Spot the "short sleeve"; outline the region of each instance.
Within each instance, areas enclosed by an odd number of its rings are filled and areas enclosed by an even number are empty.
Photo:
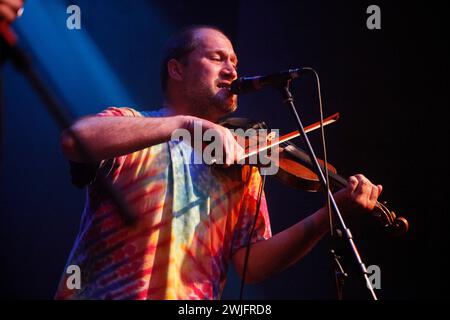
[[[97,114],[96,115],[96,116],[105,117],[121,116],[128,117],[142,117],[141,113],[131,108],[127,107],[110,107],[106,109]]]
[[[262,180],[257,168],[254,168],[251,179],[245,191],[237,223],[234,230],[233,241],[231,251],[232,256],[238,249],[246,246],[253,226],[256,212],[259,192]],[[270,221],[265,195],[263,191],[261,198],[261,203],[254,231],[253,232],[250,243],[254,243],[271,238],[272,235]]]
[[[127,107],[110,107],[95,115],[101,117],[142,117],[141,113],[131,108]],[[103,173],[106,176],[114,176],[114,172],[121,166],[122,166],[126,159],[126,155],[125,155],[110,159],[105,159],[100,162],[99,171]]]
[[[91,184],[95,181],[98,172],[102,172],[106,176],[110,176],[119,165],[124,162],[126,156],[123,156],[110,159],[105,159],[95,163],[78,163],[69,161],[70,166],[71,180],[74,185],[81,188]],[[94,116],[105,117],[123,116],[128,117],[141,117],[142,115],[137,111],[131,108],[125,107],[109,107]]]

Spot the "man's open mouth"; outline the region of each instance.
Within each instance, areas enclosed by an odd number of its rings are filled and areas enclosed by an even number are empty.
[[[219,82],[217,86],[220,88],[223,88],[230,89],[230,85],[231,85],[230,83],[222,82],[220,84]]]

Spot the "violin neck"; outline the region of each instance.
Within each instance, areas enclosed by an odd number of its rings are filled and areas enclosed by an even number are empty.
[[[343,188],[347,187],[348,183],[346,179],[343,177],[335,173],[331,172],[329,172],[329,177],[331,181],[332,179],[332,184],[333,184],[342,188]],[[323,171],[323,168],[322,169]]]

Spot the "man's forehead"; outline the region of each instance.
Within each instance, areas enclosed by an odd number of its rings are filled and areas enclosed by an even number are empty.
[[[195,36],[200,46],[204,49],[209,51],[213,51],[220,50],[234,54],[234,50],[231,42],[225,35],[218,31],[213,29],[200,29],[196,31]]]

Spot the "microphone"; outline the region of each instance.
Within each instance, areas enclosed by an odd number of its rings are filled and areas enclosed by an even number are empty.
[[[231,84],[230,89],[231,93],[238,95],[248,93],[259,90],[267,86],[281,86],[285,84],[288,80],[294,79],[300,76],[303,71],[302,68],[296,68],[283,71],[278,73],[267,75],[262,76],[246,77],[241,77],[235,80]]]

